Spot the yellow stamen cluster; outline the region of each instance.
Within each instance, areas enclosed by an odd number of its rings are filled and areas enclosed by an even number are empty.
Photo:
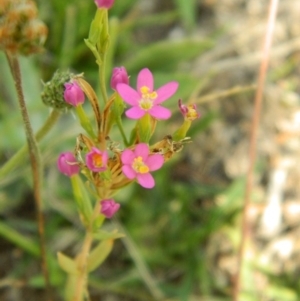
[[[188,109],[188,113],[187,111],[185,118],[191,121],[192,121],[198,118],[199,114],[198,116],[198,113],[193,105],[188,105],[187,107]]]
[[[156,91],[150,92],[150,89],[146,86],[144,86],[140,88],[140,91],[142,95],[142,98],[139,103],[141,109],[142,108],[144,110],[148,110],[152,108],[153,104],[153,100],[157,98],[157,93]]]
[[[97,167],[101,167],[103,163],[102,155],[100,154],[95,153],[92,158],[93,160],[93,164]]]
[[[149,172],[149,167],[143,162],[143,158],[140,156],[136,158],[135,158],[133,162],[132,167],[135,171],[139,173],[144,174]]]

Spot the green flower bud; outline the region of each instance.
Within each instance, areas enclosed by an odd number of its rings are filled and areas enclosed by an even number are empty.
[[[66,111],[68,109],[72,108],[73,106],[67,103],[64,98],[64,94],[65,88],[64,84],[70,82],[74,75],[68,71],[61,71],[57,70],[50,81],[44,84],[44,88],[41,94],[42,102],[43,100],[44,104],[51,107],[62,111]]]

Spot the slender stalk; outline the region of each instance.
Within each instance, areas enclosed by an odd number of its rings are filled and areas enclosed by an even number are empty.
[[[73,300],[76,301],[81,301],[85,300],[84,295],[88,294],[87,285],[88,281],[87,264],[88,257],[89,255],[93,240],[91,229],[88,229],[86,233],[85,238],[83,244],[82,250],[78,257],[79,277],[78,275],[76,286],[76,291]]]
[[[51,290],[48,270],[47,263],[45,246],[44,223],[44,217],[42,213],[42,194],[41,189],[42,183],[42,162],[41,162],[39,149],[31,126],[23,92],[22,85],[21,74],[19,62],[16,56],[6,53],[9,64],[14,81],[17,93],[19,106],[21,113],[24,125],[29,153],[32,171],[33,181],[34,198],[36,206],[37,219],[38,223],[38,231],[40,240],[40,244],[42,267],[43,274],[45,281],[46,288],[49,300],[52,300],[51,295]]]
[[[0,179],[4,177],[9,174],[12,170],[18,166],[19,166],[24,162],[24,158],[26,155],[28,151],[28,145],[26,144],[16,153],[1,167],[0,172]],[[50,130],[56,122],[57,121],[59,116],[60,116],[60,112],[59,111],[54,109],[51,113],[48,118],[44,124],[37,132],[35,136],[35,138],[37,142],[41,141]]]
[[[276,17],[278,4],[278,0],[270,0],[270,7],[267,27],[263,50],[263,54],[259,72],[257,88],[254,102],[254,109],[252,119],[249,153],[249,168],[247,173],[247,177],[245,190],[244,205],[242,215],[241,240],[240,243],[238,257],[238,269],[235,281],[233,293],[233,300],[238,301],[239,299],[241,288],[241,283],[243,263],[246,244],[250,237],[250,229],[247,217],[251,196],[253,181],[253,176],[256,157],[256,147],[257,135],[259,124],[263,92],[266,75],[268,66],[269,56]]]
[[[103,99],[105,104],[108,102],[108,99],[106,87],[106,73],[107,53],[109,48],[109,44],[110,40],[109,41],[108,26],[108,14],[107,10],[104,10],[103,15],[103,20],[102,22],[103,26],[104,38],[105,40],[100,41],[102,42],[101,48],[102,46],[103,48],[99,54],[102,60],[100,65],[99,63],[99,70],[100,86]]]
[[[122,137],[123,141],[125,145],[125,146],[129,146],[129,143],[126,137],[126,135],[120,118],[117,118],[117,119],[116,123],[118,127]]]
[[[102,62],[100,67],[99,65],[99,69],[100,87],[101,91],[104,102],[106,104],[108,100],[107,92],[106,87],[105,75],[106,71],[105,72],[106,58],[106,54],[103,54],[102,58]]]
[[[76,280],[76,289],[75,294],[72,299],[72,301],[82,301],[87,299],[88,301],[88,288],[87,290],[88,282],[88,276],[87,263],[90,251],[92,246],[93,240],[93,224],[95,219],[99,214],[100,209],[99,208],[100,205],[98,201],[94,208],[93,214],[90,223],[86,228],[86,232],[85,237],[80,254],[77,257],[79,274]]]

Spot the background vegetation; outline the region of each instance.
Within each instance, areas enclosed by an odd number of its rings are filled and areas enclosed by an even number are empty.
[[[160,127],[156,138],[160,139],[174,131],[182,120],[177,108],[177,98],[197,103],[201,116],[190,132],[193,142],[155,174],[157,186],[149,191],[133,185],[115,198],[122,204],[116,221],[107,223],[107,228],[122,227],[127,239],[117,241],[109,258],[93,275],[90,282],[92,300],[213,300],[231,300],[232,286],[238,268],[236,257],[240,240],[241,210],[243,203],[251,117],[257,72],[268,11],[267,2],[236,0],[199,0],[179,1],[117,0],[110,13],[112,29],[119,34],[113,41],[107,71],[109,79],[112,66],[126,66],[132,85],[139,70],[147,66],[154,74],[156,87],[171,80],[178,80],[181,86],[173,99],[167,103],[174,113],[167,126]],[[248,264],[244,275],[244,300],[295,301],[300,299],[299,188],[299,138],[300,128],[299,69],[300,29],[297,25],[300,15],[299,1],[285,0],[279,6],[270,70],[264,94],[264,106],[258,140],[258,157],[249,216],[251,223],[251,239],[246,254]],[[38,256],[38,238],[34,204],[32,197],[29,161],[26,155],[21,164],[8,176],[0,178],[0,300],[45,300]],[[48,81],[56,70],[69,69],[77,73],[84,72],[85,78],[97,88],[97,67],[92,55],[84,43],[95,9],[94,1],[38,0],[41,19],[47,24],[49,31],[44,53],[37,56],[21,59],[24,90],[34,129],[36,132],[50,113],[40,100],[42,82]],[[82,233],[73,202],[69,181],[57,172],[56,161],[59,152],[74,149],[75,139],[80,130],[72,114],[64,114],[48,136],[40,144],[45,167],[44,188],[44,204],[47,246],[49,254],[51,281],[55,289],[56,300],[61,300],[65,276],[55,262],[56,251],[75,255]],[[16,95],[4,54],[0,53],[0,130],[1,134],[0,162],[4,163],[26,142],[16,101]]]

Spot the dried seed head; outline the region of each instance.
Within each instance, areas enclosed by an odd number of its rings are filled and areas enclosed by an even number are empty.
[[[37,19],[37,9],[35,3],[30,0],[0,0],[0,48],[11,53],[19,53],[25,55],[36,53],[41,51],[47,36],[48,30],[45,24],[41,20]]]

